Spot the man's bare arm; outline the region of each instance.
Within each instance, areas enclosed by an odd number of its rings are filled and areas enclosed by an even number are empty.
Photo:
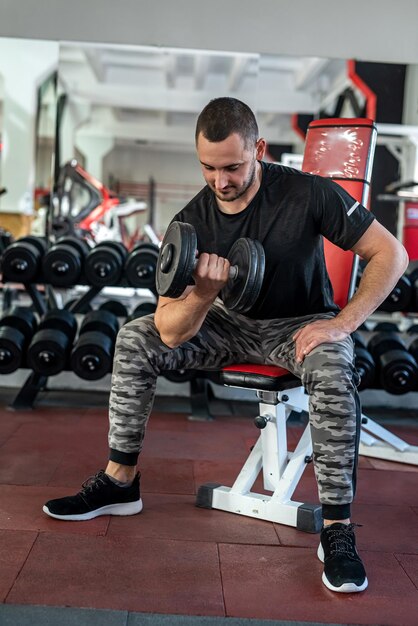
[[[313,348],[322,343],[342,340],[357,329],[378,307],[389,294],[408,266],[408,255],[402,244],[378,222],[374,221],[357,243],[353,246],[352,251],[367,261],[358,289],[353,297],[335,318],[331,320],[320,320],[306,326],[298,331],[293,337],[296,343],[296,359],[299,363]]]
[[[201,327],[208,312],[219,292],[226,283],[228,278],[230,264],[227,260],[216,255],[203,253],[199,257],[197,265],[193,274],[195,285],[187,287],[181,297],[174,299],[160,296],[154,318],[156,326],[162,340],[167,346],[174,348],[195,336]]]

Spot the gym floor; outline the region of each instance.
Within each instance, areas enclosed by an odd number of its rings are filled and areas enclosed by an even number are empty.
[[[328,591],[321,582],[322,566],[315,556],[319,536],[303,533],[289,527],[194,506],[196,490],[205,481],[231,485],[258,434],[252,421],[257,403],[215,400],[211,408],[216,417],[212,422],[188,421],[189,399],[158,397],[150,421],[141,463],[144,510],[139,516],[121,518],[105,516],[88,522],[60,522],[43,515],[42,506],[46,500],[77,492],[82,482],[106,463],[107,393],[49,391],[39,394],[34,410],[13,411],[8,408],[14,391],[0,388],[0,624],[18,626],[93,626],[218,626],[227,622],[229,626],[288,624],[357,624],[397,626],[417,626],[418,614],[418,468],[360,457],[359,486],[352,519],[363,526],[357,529],[358,544],[369,574],[369,589],[363,594],[340,595]],[[376,412],[369,410],[368,414],[413,444],[418,444],[418,410]],[[315,476],[310,464],[297,488],[295,499],[316,502]],[[298,417],[289,426],[290,445],[294,445],[303,427]]]

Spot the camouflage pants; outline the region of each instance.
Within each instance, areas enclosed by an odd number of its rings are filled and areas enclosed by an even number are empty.
[[[309,396],[310,423],[313,446],[313,456],[320,501],[323,505],[343,505],[351,502],[354,494],[358,446],[360,409],[356,385],[356,374],[353,362],[353,343],[350,337],[341,342],[321,344],[310,353],[301,364],[295,363],[295,345],[292,337],[297,329],[316,319],[331,318],[332,314],[312,315],[288,319],[253,320],[235,312],[226,310],[220,302],[216,300],[197,335],[177,348],[171,349],[162,343],[151,315],[137,319],[123,326],[118,335],[113,369],[109,416],[110,424],[109,437],[110,459],[128,465],[135,465],[142,446],[148,418],[152,409],[157,378],[161,370],[178,369],[218,369],[231,363],[246,362],[281,366],[299,376]]]

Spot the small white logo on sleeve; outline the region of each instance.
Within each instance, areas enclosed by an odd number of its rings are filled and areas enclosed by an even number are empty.
[[[349,210],[347,213],[347,216],[350,216],[356,209],[359,205],[360,203],[357,201]]]

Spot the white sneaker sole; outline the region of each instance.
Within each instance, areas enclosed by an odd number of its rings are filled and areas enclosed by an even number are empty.
[[[368,581],[367,576],[362,585],[359,586],[353,583],[345,583],[339,587],[333,586],[326,577],[325,572],[323,572],[322,577],[322,581],[325,586],[332,591],[342,593],[355,593],[363,591],[368,587]],[[324,564],[324,553],[323,548],[321,542],[320,542],[318,547],[317,554],[319,560]]]
[[[125,516],[137,514],[141,512],[143,507],[142,499],[139,499],[138,501],[120,504],[107,505],[98,509],[81,514],[75,515],[58,515],[51,512],[45,504],[43,507],[43,511],[48,515],[55,519],[71,521],[83,521],[92,519],[104,515],[108,515]]]

